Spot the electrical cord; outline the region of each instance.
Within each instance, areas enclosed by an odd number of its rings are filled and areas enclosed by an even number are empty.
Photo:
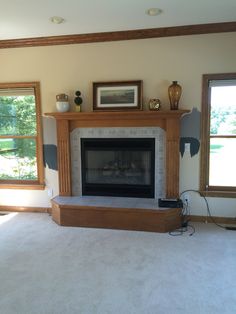
[[[190,212],[188,203],[183,203],[183,206],[181,214],[182,220],[181,224],[181,228],[175,229],[174,231],[170,231],[169,234],[169,235],[174,236],[179,236],[186,232],[190,232],[189,235],[190,236],[192,236],[195,232],[195,228],[194,226],[189,224],[190,218],[189,220]]]
[[[195,227],[192,225],[191,225],[188,223],[186,227],[182,227],[173,231],[171,231],[170,230],[169,235],[173,236],[177,236],[184,235],[182,234],[186,232],[190,232],[189,235],[190,236],[192,236],[195,232]]]
[[[208,202],[205,196],[200,194],[201,193],[197,190],[191,189],[187,189],[189,190],[185,190],[181,192],[180,197],[180,199],[182,195],[188,192],[193,192],[197,193],[201,198],[202,196],[204,200],[206,205],[207,213],[212,222],[217,226],[221,228],[226,229],[226,227],[222,225],[217,223],[212,216],[210,210]]]
[[[191,230],[189,236],[191,236],[195,233],[195,229],[194,226],[189,224],[190,218],[190,212],[189,205],[187,200],[185,200],[185,202],[183,204],[182,213],[181,211],[182,221],[181,228],[175,230],[168,233],[172,236],[179,236],[188,231]],[[192,189],[188,189],[181,192],[180,197],[180,199],[182,195],[188,192],[194,192],[198,194],[199,196],[203,198],[206,205],[207,214],[208,216],[215,225],[223,229],[228,230],[236,230],[236,228],[232,227],[226,227],[216,222],[211,213],[210,209],[209,204],[205,196],[200,194],[201,193],[197,190]]]

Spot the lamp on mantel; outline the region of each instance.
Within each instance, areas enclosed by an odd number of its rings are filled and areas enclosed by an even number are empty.
[[[173,81],[171,85],[168,88],[168,93],[170,104],[170,109],[173,110],[178,110],[179,101],[182,93],[182,88],[178,83],[177,81]]]

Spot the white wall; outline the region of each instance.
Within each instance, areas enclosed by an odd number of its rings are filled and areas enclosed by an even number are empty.
[[[173,79],[179,81],[183,88],[183,93],[179,108],[188,109],[196,108],[201,109],[201,84],[202,74],[215,73],[236,72],[236,33],[229,33],[186,36],[102,43],[57,46],[8,49],[0,50],[0,82],[27,81],[40,81],[41,85],[42,107],[42,112],[50,112],[55,111],[55,95],[59,93],[65,93],[69,95],[73,104],[74,91],[81,90],[83,99],[82,111],[92,111],[92,81],[126,80],[143,79],[145,109],[149,98],[161,98],[163,109],[168,109],[167,88]],[[0,190],[0,205],[50,206],[48,191],[30,191]],[[180,190],[191,189],[198,189],[199,183],[199,154],[192,158],[186,153],[181,160],[180,169]],[[211,213],[216,216],[236,216],[236,199],[226,199],[210,198]],[[192,195],[191,214],[206,215],[205,207],[200,197]],[[58,191],[57,172],[46,169],[46,183],[57,195]],[[45,131],[44,135],[46,143],[49,135]]]

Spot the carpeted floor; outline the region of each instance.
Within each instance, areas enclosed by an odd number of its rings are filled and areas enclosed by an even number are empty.
[[[212,224],[195,224],[196,232],[192,237],[186,232],[181,236],[171,236],[167,234],[127,231],[62,227],[55,224],[47,214],[33,213],[18,213],[0,217],[0,314],[7,314],[99,314],[177,314],[181,313],[196,314],[231,314],[236,313],[236,232],[223,230]]]

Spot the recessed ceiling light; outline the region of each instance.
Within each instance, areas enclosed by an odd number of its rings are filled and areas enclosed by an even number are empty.
[[[54,16],[50,18],[50,21],[55,24],[60,24],[66,21],[65,20],[65,19],[59,16]]]
[[[146,12],[147,15],[152,16],[156,16],[162,13],[163,11],[161,9],[157,8],[149,8]]]

